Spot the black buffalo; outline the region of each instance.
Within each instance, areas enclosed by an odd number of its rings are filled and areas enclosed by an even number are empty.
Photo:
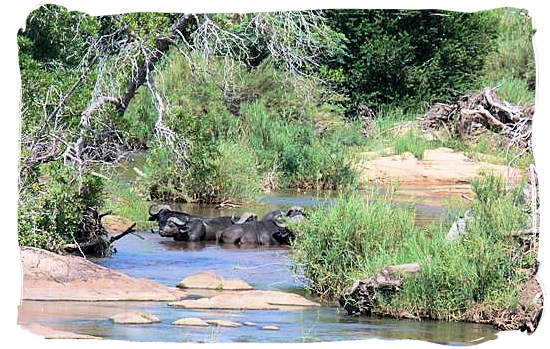
[[[239,217],[230,216],[212,217],[202,217],[182,212],[174,211],[167,205],[151,206],[149,210],[149,220],[159,222],[159,235],[166,237],[171,237],[177,241],[212,241],[216,240],[216,232],[231,226],[236,222],[240,221]],[[256,219],[255,214],[248,214],[244,221],[247,222]]]
[[[303,219],[305,217],[301,207],[294,207],[285,211],[278,210],[267,213],[260,221],[254,220],[250,221],[248,215],[243,215],[240,220],[235,222],[235,224],[216,233],[216,241],[220,243],[228,243],[242,245],[290,245],[291,241],[295,236],[286,226],[283,220],[283,216],[295,220]]]

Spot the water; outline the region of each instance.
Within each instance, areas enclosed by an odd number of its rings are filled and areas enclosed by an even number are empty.
[[[254,311],[191,310],[169,307],[164,302],[51,302],[25,301],[20,308],[20,322],[32,321],[57,329],[114,339],[140,341],[191,342],[292,342],[355,340],[373,338],[392,339],[416,339],[452,345],[465,345],[482,342],[496,338],[496,331],[490,326],[476,324],[429,321],[398,320],[385,318],[349,316],[334,305],[326,305],[322,307],[296,310]],[[290,250],[285,247],[267,248],[263,247],[245,248],[207,243],[176,242],[148,232],[141,232],[143,240],[130,236],[116,242],[117,252],[114,256],[95,260],[100,264],[135,277],[146,277],[170,286],[177,284],[186,275],[205,270],[212,270],[225,277],[237,277],[245,280],[256,289],[280,290],[304,294],[304,281],[296,277],[291,268]],[[260,215],[274,209],[296,205],[307,207],[315,205],[328,205],[333,204],[337,194],[328,192],[282,192],[264,197],[257,205],[220,210],[213,206],[181,205],[177,207],[192,213],[213,216],[254,211]],[[445,211],[439,206],[433,205],[433,199],[421,189],[410,188],[403,194],[396,195],[397,202],[415,202],[417,224],[423,225],[444,215]],[[252,321],[262,325],[274,325],[280,327],[280,331],[265,331],[255,327],[242,326],[237,328],[209,327],[205,328],[171,326],[172,322],[182,317],[198,317],[204,319],[225,319],[239,322]],[[108,317],[127,310],[147,311],[161,318],[161,323],[148,325],[123,325],[110,323]]]

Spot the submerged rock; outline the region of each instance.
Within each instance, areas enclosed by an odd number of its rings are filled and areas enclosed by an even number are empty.
[[[221,327],[240,327],[241,325],[240,323],[227,320],[223,320],[222,319],[218,320],[206,320],[207,323],[217,325]]]
[[[81,257],[57,254],[41,249],[30,247],[21,247],[21,257],[23,273],[23,300],[49,300],[92,301],[174,301],[184,298],[185,292],[174,288],[168,287],[157,282],[143,278],[134,278],[122,273],[101,266]]]
[[[208,298],[201,298],[193,300],[183,300],[176,302],[169,303],[168,305],[173,306],[192,309],[219,309],[242,310],[276,310],[283,307],[295,306],[302,307],[317,307],[321,304],[308,300],[300,295],[278,291],[251,290],[252,291],[224,292],[218,295]]]
[[[209,323],[199,318],[182,318],[173,322],[172,325],[183,326],[196,326],[205,327],[209,326]]]
[[[118,324],[147,324],[156,323],[160,322],[160,319],[154,315],[148,313],[136,312],[125,312],[127,313],[122,313],[114,315],[109,319]]]
[[[27,330],[34,334],[44,337],[46,339],[101,339],[103,338],[94,336],[82,334],[66,331],[58,330],[45,326],[33,323],[26,325],[21,326]]]
[[[204,271],[194,274],[190,275],[182,280],[182,281],[176,286],[180,288],[203,289],[230,290],[252,290],[252,287],[248,283],[243,280],[234,278],[230,279],[226,279],[218,275],[212,271]]]

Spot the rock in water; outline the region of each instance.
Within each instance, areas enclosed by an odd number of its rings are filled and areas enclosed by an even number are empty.
[[[257,326],[258,324],[254,322],[246,321],[248,322],[243,322],[243,325],[248,326],[252,326],[250,327],[254,326]]]
[[[276,326],[270,325],[265,326],[261,327],[262,330],[279,330],[280,328]]]
[[[189,300],[185,299],[181,301],[169,303],[168,305],[192,309],[220,309],[243,310],[277,310],[277,309],[291,306],[308,307],[310,306],[317,307],[321,304],[308,300],[301,296],[296,294],[278,291],[251,290],[249,291],[235,291],[225,292],[210,298],[191,299]]]
[[[217,325],[221,327],[240,327],[241,325],[240,323],[227,320],[207,320],[205,321],[209,324],[213,324]]]
[[[117,314],[111,317],[110,320],[118,324],[147,324],[156,323],[160,322],[160,319],[154,315],[146,313],[132,312],[123,313]]]
[[[23,299],[27,300],[108,301],[173,301],[181,299],[187,295],[184,291],[168,287],[157,282],[143,278],[134,278],[122,273],[101,266],[81,257],[67,255],[67,256],[32,247],[21,247],[21,257],[23,273]]]
[[[182,318],[173,322],[172,325],[183,326],[196,326],[205,327],[209,326],[209,323],[199,318]]]
[[[252,290],[251,286],[243,280],[239,279],[225,279],[212,271],[204,271],[194,274],[190,275],[182,280],[177,286],[181,288],[202,289],[232,290]]]

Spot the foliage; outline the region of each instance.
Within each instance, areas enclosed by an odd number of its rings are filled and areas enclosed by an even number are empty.
[[[456,216],[423,229],[414,226],[413,210],[392,205],[387,198],[375,193],[365,198],[352,194],[341,197],[333,207],[315,209],[304,222],[293,227],[297,232],[293,256],[297,264],[304,270],[313,291],[327,297],[338,296],[357,279],[368,277],[384,266],[417,262],[421,264],[421,272],[416,276],[408,277],[401,291],[391,299],[384,299],[375,311],[380,313],[394,315],[408,313],[417,316],[439,319],[467,320],[467,311],[475,305],[501,310],[511,309],[517,303],[523,275],[517,270],[521,267],[533,267],[533,262],[529,260],[512,234],[516,230],[525,228],[528,218],[520,200],[521,188],[506,192],[502,179],[489,175],[473,183],[476,198],[470,208],[474,218],[473,223],[467,225],[467,232],[458,242],[450,243],[445,240],[446,233]]]
[[[534,94],[536,82],[535,60],[532,40],[535,31],[532,27],[531,19],[526,10],[511,8],[503,8],[485,12],[488,16],[493,17],[495,22],[496,30],[498,34],[493,42],[494,49],[486,55],[481,86],[498,86],[500,95],[509,102],[526,104],[534,102]]]
[[[63,245],[74,241],[81,242],[86,238],[86,229],[83,225],[86,215],[90,214],[90,209],[98,209],[103,201],[102,189],[103,185],[102,179],[91,174],[87,174],[81,177],[77,175],[72,167],[65,165],[60,161],[55,161],[41,166],[32,183],[20,193],[20,204],[18,214],[18,236],[20,244],[53,250],[57,250]]]
[[[344,35],[346,39],[344,52],[331,61],[327,62],[328,71],[344,72],[343,82],[338,85],[347,92],[350,99],[347,105],[348,114],[353,115],[360,104],[371,106],[396,103],[406,105],[420,101],[444,100],[458,95],[473,87],[477,77],[484,64],[485,52],[489,49],[494,33],[494,18],[484,13],[465,13],[429,10],[334,10],[326,12],[330,24],[335,31]]]

